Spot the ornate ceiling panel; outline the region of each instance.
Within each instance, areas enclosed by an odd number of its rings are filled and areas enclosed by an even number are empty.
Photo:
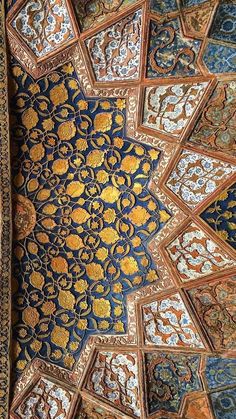
[[[12,375],[13,395],[10,405],[11,418],[75,419],[148,418],[159,419],[234,419],[236,414],[235,353],[236,349],[235,298],[236,263],[235,234],[235,190],[236,160],[235,156],[236,54],[236,1],[200,0],[83,0],[9,0],[6,5],[7,33],[10,51],[9,72],[12,192],[14,227],[13,231],[12,328]],[[2,410],[3,418],[7,418],[6,393],[0,393]],[[6,383],[9,372],[5,363],[2,368]]]

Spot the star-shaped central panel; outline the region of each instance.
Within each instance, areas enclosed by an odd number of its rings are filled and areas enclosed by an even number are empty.
[[[37,356],[71,369],[79,357],[80,351],[88,336],[95,333],[125,333],[127,329],[126,297],[128,293],[158,279],[156,268],[147,249],[148,240],[159,231],[171,215],[166,209],[148,190],[149,181],[158,164],[159,150],[135,142],[125,136],[126,110],[126,99],[86,99],[80,89],[78,79],[72,64],[65,65],[59,70],[36,82],[27,76],[16,63],[13,67],[15,112],[12,119],[13,139],[13,175],[15,211],[14,280],[14,323],[15,355],[18,372],[22,371],[29,360]]]

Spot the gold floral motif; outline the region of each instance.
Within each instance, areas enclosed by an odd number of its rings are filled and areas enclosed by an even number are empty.
[[[133,257],[126,257],[120,261],[121,270],[127,275],[132,275],[137,272],[138,272],[138,265],[136,261]]]
[[[138,226],[142,226],[143,225],[149,220],[150,216],[146,209],[140,206],[136,206],[138,207],[133,208],[129,215],[128,216],[131,222]]]
[[[86,162],[88,166],[95,168],[101,166],[104,160],[104,152],[100,150],[94,150],[88,154],[87,160]]]
[[[77,235],[71,234],[66,239],[66,243],[68,247],[72,250],[78,250],[84,246],[83,243],[82,239]]]
[[[59,293],[58,297],[58,301],[61,307],[62,307],[69,310],[73,310],[75,303],[75,298],[73,294],[69,291],[60,290]]]
[[[72,212],[71,217],[74,222],[78,224],[82,224],[86,222],[90,217],[90,216],[86,210],[82,208],[77,208]]]
[[[36,308],[28,307],[25,309],[24,309],[22,318],[25,323],[26,324],[34,329],[37,324],[38,324],[39,320],[40,317],[38,312]]]
[[[55,326],[51,334],[51,341],[56,345],[62,348],[66,348],[69,340],[69,331],[64,328],[65,327]]]
[[[71,140],[74,136],[76,132],[76,128],[74,122],[72,121],[68,121],[64,122],[59,125],[57,133],[60,140],[65,141]]]
[[[54,87],[50,90],[50,99],[55,106],[61,105],[62,104],[66,102],[68,98],[68,93],[65,87],[64,83],[62,83]]]
[[[52,165],[52,170],[54,174],[59,175],[65,174],[67,172],[69,167],[68,162],[67,160],[63,159],[59,159],[55,161],[54,161]]]
[[[104,271],[100,264],[98,264],[93,262],[91,263],[86,265],[86,270],[87,276],[91,279],[96,281],[104,279]]]
[[[35,127],[37,124],[39,120],[37,112],[32,108],[28,108],[30,109],[25,110],[22,116],[22,122],[25,127],[29,130]]]
[[[110,303],[109,301],[103,298],[99,299],[94,299],[93,304],[93,311],[96,316],[101,318],[105,318],[110,316],[111,312],[111,308]]]
[[[84,192],[85,186],[84,184],[78,181],[73,181],[75,182],[72,182],[67,186],[66,193],[72,197],[79,197]]]
[[[120,191],[115,187],[113,186],[108,186],[103,190],[101,195],[101,199],[108,203],[113,203],[117,201],[120,195]]]
[[[127,156],[122,160],[121,169],[122,170],[128,173],[135,173],[138,169],[140,165],[140,160],[134,156]]]
[[[54,272],[55,271],[57,273],[67,273],[68,271],[68,264],[66,260],[63,257],[59,256],[54,258],[51,261],[51,266]]]
[[[96,115],[95,116],[94,123],[94,127],[95,131],[106,132],[110,130],[112,125],[112,113],[101,113]]]
[[[119,237],[116,230],[115,230],[111,227],[106,227],[108,228],[104,228],[99,234],[104,243],[111,245],[109,244],[113,244],[119,240]]]

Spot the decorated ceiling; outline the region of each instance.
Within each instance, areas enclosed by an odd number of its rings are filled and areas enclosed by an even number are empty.
[[[236,419],[236,300],[236,157],[236,1],[172,0],[7,0],[5,6],[1,0],[0,54],[2,59],[0,67],[1,191],[1,329],[0,418],[40,419]]]

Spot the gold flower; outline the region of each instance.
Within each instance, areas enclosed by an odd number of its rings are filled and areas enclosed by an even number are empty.
[[[70,80],[68,84],[71,89],[76,90],[78,89],[78,82],[75,80]]]
[[[59,160],[55,160],[52,165],[52,169],[53,173],[57,175],[61,175],[66,173],[69,167],[68,161],[64,159],[57,159]]]
[[[75,135],[76,133],[76,127],[74,123],[74,121],[66,121],[59,125],[58,130],[57,132],[60,140],[65,141],[71,140]]]
[[[42,290],[44,283],[45,282],[44,279],[43,275],[39,272],[32,272],[30,275],[30,281],[33,286],[38,289],[40,289]]]
[[[117,231],[115,230],[111,227],[106,227],[108,228],[104,228],[99,234],[100,238],[107,244],[113,244],[120,239],[119,238]]]
[[[78,322],[77,327],[81,330],[86,330],[87,326],[87,320],[85,319],[80,319]]]
[[[116,317],[120,316],[123,312],[122,308],[118,306],[117,305],[114,309],[114,314]]]
[[[104,221],[108,222],[106,223],[111,223],[115,221],[116,217],[116,214],[114,209],[109,209],[105,211],[104,214]]]
[[[74,198],[74,197],[78,197],[84,192],[85,186],[84,184],[78,181],[74,181],[69,184],[66,189],[66,193],[70,196]]]
[[[122,321],[117,321],[114,326],[114,330],[119,333],[125,332],[124,327],[124,325]]]
[[[40,92],[40,88],[38,84],[36,83],[32,83],[31,85],[30,83],[28,90],[29,88],[29,91],[33,94],[39,93]]]
[[[99,170],[96,175],[98,182],[103,183],[103,184],[107,182],[108,182],[109,178],[109,174],[105,171],[103,170]]]
[[[104,102],[100,102],[100,105],[103,110],[107,110],[110,109],[111,105],[110,106],[110,102],[106,101],[102,101]]]
[[[150,270],[148,274],[147,275],[146,279],[150,282],[153,282],[157,280],[158,278],[157,272],[154,270]]]
[[[127,173],[135,173],[135,172],[139,167],[140,163],[140,159],[134,156],[126,156],[122,161],[121,166],[121,170],[125,171]]]
[[[88,285],[87,281],[86,281],[82,279],[78,280],[75,284],[74,287],[76,291],[82,294],[83,293],[88,289]]]
[[[76,142],[76,146],[78,150],[83,151],[84,151],[88,148],[88,144],[86,140],[82,138],[79,138]]]
[[[119,282],[113,285],[113,291],[116,293],[121,293],[122,291],[122,284]]]
[[[69,331],[67,330],[63,327],[58,326],[54,326],[54,328],[51,334],[51,341],[56,345],[65,349],[69,340]]]
[[[84,209],[82,208],[78,208],[72,211],[71,217],[74,222],[78,224],[82,224],[86,222],[90,217],[89,213]]]
[[[100,150],[94,150],[90,152],[87,157],[86,162],[87,165],[94,168],[97,167],[101,166],[104,160],[104,152]]]
[[[12,68],[12,72],[15,77],[18,77],[23,74],[23,72],[19,66],[15,66]]]
[[[138,226],[141,226],[147,222],[150,217],[150,215],[146,210],[146,209],[138,205],[137,207],[133,208],[131,212],[129,213],[128,217],[132,223]]]
[[[66,368],[72,369],[73,365],[74,365],[75,361],[73,356],[69,354],[67,354],[64,359],[64,364]]]
[[[29,153],[30,157],[34,163],[35,162],[39,161],[44,157],[45,153],[45,150],[42,144],[36,144],[31,148]]]
[[[123,139],[119,137],[115,137],[117,138],[114,138],[114,145],[119,148],[123,148],[122,147],[124,143]]]
[[[39,352],[42,346],[42,342],[38,341],[40,340],[35,339],[30,345],[31,349],[35,352]]]
[[[104,320],[98,323],[99,330],[100,329],[105,330],[109,328],[109,322],[105,320]]]
[[[108,317],[110,316],[111,308],[110,303],[109,301],[102,298],[100,299],[94,299],[93,302],[93,313],[98,317],[103,318]]]
[[[160,153],[160,151],[153,149],[149,150],[148,152],[152,160],[156,160]]]
[[[160,222],[166,222],[170,219],[170,215],[164,210],[160,210],[159,212],[160,218]]]
[[[122,125],[124,120],[123,115],[118,115],[115,117],[115,121],[118,125]]]
[[[67,273],[68,271],[68,265],[67,260],[60,256],[56,257],[54,257],[51,261],[51,267],[54,272],[59,273]]]
[[[38,324],[39,320],[40,317],[38,312],[36,308],[28,307],[25,309],[24,309],[22,317],[24,322],[24,323],[33,328]]]
[[[42,308],[41,308],[43,312],[46,316],[49,315],[53,314],[55,312],[56,308],[55,304],[51,301],[46,301],[48,302],[43,303]]]
[[[16,368],[20,370],[24,370],[25,366],[26,368],[27,362],[26,360],[19,360],[16,365]]]
[[[49,119],[45,119],[42,124],[45,131],[49,131],[53,129],[54,127],[54,123],[50,117]]]
[[[75,298],[73,294],[69,291],[60,290],[59,292],[58,301],[61,307],[65,308],[63,309],[73,310],[75,303]]]
[[[102,247],[103,248],[99,248],[96,253],[96,256],[98,260],[104,261],[108,256],[108,250],[106,248]]]
[[[87,110],[88,108],[88,103],[84,100],[79,100],[78,103],[78,108],[81,110]]]
[[[99,113],[101,114],[96,114],[94,121],[94,127],[95,131],[106,132],[110,130],[112,125],[112,113]]]
[[[101,194],[101,199],[107,203],[113,203],[117,201],[119,197],[120,193],[120,192],[116,187],[112,186],[109,186],[104,189],[103,190]]]
[[[68,247],[72,250],[78,250],[84,246],[83,243],[82,239],[77,235],[71,234],[66,239],[66,243]]]
[[[127,275],[132,275],[137,272],[138,272],[138,265],[136,261],[133,257],[125,257],[120,261],[121,271]]]
[[[73,63],[69,63],[64,65],[63,66],[62,68],[64,73],[72,75],[70,74],[73,74],[74,70],[74,68],[72,64]]]
[[[224,230],[220,231],[218,231],[216,232],[219,237],[223,240],[227,240],[228,238],[228,232]]]
[[[68,93],[65,87],[64,83],[62,83],[54,87],[50,90],[50,98],[54,105],[56,106],[60,105],[64,103],[68,100]]]
[[[24,126],[28,129],[31,129],[36,126],[39,120],[37,112],[31,107],[29,109],[25,110],[22,116],[22,122]]]
[[[86,265],[86,271],[87,275],[90,279],[95,280],[95,281],[104,279],[104,272],[103,268],[98,264],[93,262],[91,263]]]
[[[126,108],[126,103],[125,99],[117,99],[116,104],[117,108],[120,110],[122,110]]]

